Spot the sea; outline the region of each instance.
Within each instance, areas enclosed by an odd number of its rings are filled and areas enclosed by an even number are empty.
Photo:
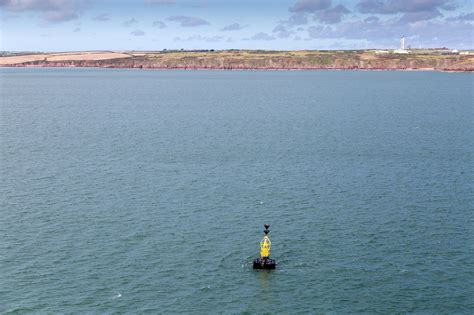
[[[474,74],[468,73],[377,71],[177,71],[54,68],[1,68],[0,81],[0,314],[349,314],[474,314]],[[259,243],[263,236],[264,224],[270,224],[271,256],[278,264],[275,271],[253,271],[251,262],[259,256]]]

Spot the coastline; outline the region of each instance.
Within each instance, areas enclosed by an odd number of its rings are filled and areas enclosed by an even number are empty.
[[[0,65],[0,69],[16,69],[20,68],[25,69],[99,69],[122,70],[134,70],[138,71],[142,70],[153,71],[153,70],[160,71],[233,71],[311,71],[359,71],[378,72],[376,71],[385,72],[431,72],[454,73],[473,73],[474,70],[448,70],[432,68],[231,68],[233,69],[225,68],[214,68],[182,67],[178,68],[154,67],[146,68],[148,67],[124,67],[116,66],[118,67],[102,66],[77,66],[33,65]]]
[[[473,70],[464,71],[454,70],[443,70],[432,68],[402,68],[398,69],[394,68],[389,68],[385,69],[381,68],[234,68],[230,69],[226,68],[221,68],[181,67],[171,68],[161,67],[120,67],[98,66],[65,66],[43,65],[0,65],[0,69],[15,69],[19,68],[26,69],[99,69],[122,70],[134,70],[141,71],[139,70],[176,71],[204,71],[208,70],[215,71],[396,71],[419,72],[428,71],[461,73],[468,72],[466,73],[474,72]]]
[[[251,51],[233,50],[231,51],[192,51],[150,52],[96,51],[78,52],[9,54],[0,56],[0,67],[49,68],[100,68],[123,69],[172,70],[249,70],[272,71],[293,71],[302,70],[306,71],[325,70],[392,71],[431,71],[454,72],[474,72],[474,55],[449,54],[442,51],[426,52],[415,52],[408,54],[398,54],[394,53],[380,54],[373,50],[351,51]]]

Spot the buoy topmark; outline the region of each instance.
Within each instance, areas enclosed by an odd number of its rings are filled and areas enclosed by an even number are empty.
[[[266,224],[263,226],[265,227],[264,231],[265,235],[264,236],[260,243],[260,258],[255,259],[253,262],[253,268],[256,269],[275,269],[276,265],[276,261],[272,259],[268,258],[270,257],[271,242],[269,236],[268,238],[269,229],[270,225]]]

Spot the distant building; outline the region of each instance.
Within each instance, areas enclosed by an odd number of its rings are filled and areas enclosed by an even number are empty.
[[[397,49],[393,51],[393,53],[400,54],[407,54],[411,53],[407,50],[403,49]]]
[[[375,53],[378,54],[387,54],[390,52],[386,50],[375,50]]]
[[[463,55],[470,55],[473,54],[469,51],[462,51],[458,54]]]
[[[393,51],[393,53],[400,54],[407,54],[410,52],[404,48],[406,47],[405,44],[405,39],[404,35],[403,35],[400,40],[400,49],[397,49]]]

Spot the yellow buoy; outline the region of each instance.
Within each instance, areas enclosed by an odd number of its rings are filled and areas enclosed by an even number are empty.
[[[260,243],[260,258],[255,259],[253,262],[253,268],[256,269],[275,269],[276,265],[276,264],[275,260],[269,258],[270,256],[271,242],[269,236],[268,238],[269,229],[270,225],[265,224],[264,226],[265,228],[264,232],[265,234],[263,238]]]

